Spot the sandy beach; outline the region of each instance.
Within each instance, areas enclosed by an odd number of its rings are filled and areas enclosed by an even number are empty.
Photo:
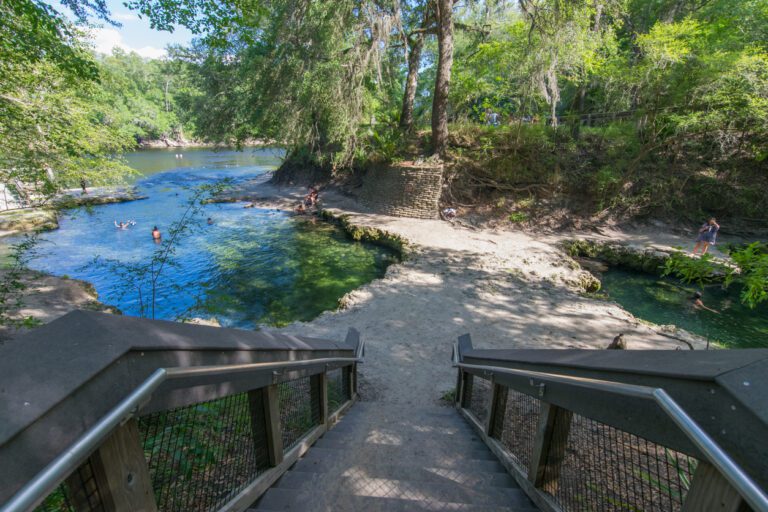
[[[559,247],[558,242],[568,238],[577,238],[576,234],[544,235],[539,238],[522,232],[478,229],[444,221],[389,217],[368,213],[353,200],[333,190],[322,193],[322,207],[336,216],[345,215],[356,226],[377,228],[408,239],[412,253],[403,263],[390,266],[384,277],[350,293],[345,297],[343,309],[325,313],[309,323],[295,323],[283,328],[282,332],[341,339],[350,326],[358,329],[366,343],[366,362],[362,369],[364,398],[414,404],[437,401],[455,385],[455,372],[450,365],[451,345],[459,335],[470,333],[477,348],[604,349],[618,333],[624,333],[629,349],[687,349],[686,345],[657,333],[658,328],[639,321],[614,303],[584,297],[578,290],[583,273]],[[257,207],[289,209],[297,204],[305,190],[299,187],[276,188],[267,184],[257,184],[230,192],[231,199],[252,200]],[[668,247],[685,240],[670,239],[663,245]]]

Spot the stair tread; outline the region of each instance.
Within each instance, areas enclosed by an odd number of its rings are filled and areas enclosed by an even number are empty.
[[[410,443],[402,444],[358,443],[351,445],[347,442],[340,440],[325,439],[321,438],[313,445],[313,449],[326,450],[338,450],[347,451],[353,446],[357,452],[372,453],[385,453],[389,456],[396,456],[401,453],[405,455],[420,455],[425,457],[449,450],[452,458],[461,457],[471,460],[497,460],[491,451],[484,445],[480,443],[474,446],[470,445],[458,445],[454,444],[446,445],[435,443],[420,443],[414,447]]]
[[[528,499],[519,488],[512,487],[470,486],[450,481],[414,480],[408,472],[396,478],[376,478],[368,475],[368,468],[358,471],[346,471],[341,478],[333,478],[328,475],[296,472],[285,476],[274,488],[292,490],[298,493],[315,493],[317,489],[330,489],[329,482],[335,484],[339,494],[350,494],[377,497],[389,497],[401,499],[432,500],[438,499],[442,501],[461,503],[500,505],[527,503]]]
[[[398,479],[407,474],[410,481],[419,482],[424,481],[442,483],[449,483],[472,486],[481,488],[490,487],[518,488],[517,483],[507,472],[464,471],[460,469],[449,469],[424,466],[410,466],[399,464],[388,464],[384,465],[368,464],[364,467],[366,476],[373,478]],[[302,477],[315,482],[328,481],[339,477],[336,473],[330,474],[326,472],[316,472],[298,467],[294,467],[290,472],[286,473],[277,484],[278,487],[285,487],[303,485]]]
[[[507,470],[496,460],[472,460],[460,459],[426,460],[420,457],[405,458],[380,456],[381,457],[366,457],[359,459],[366,464],[392,464],[399,463],[414,466],[424,465],[444,469],[463,469],[468,471],[503,472]],[[320,453],[318,449],[310,449],[306,456],[298,461],[294,466],[303,470],[312,470],[318,472],[334,470],[356,464],[351,458],[334,456],[334,454]]]
[[[293,511],[312,512],[316,511],[355,512],[362,510],[369,512],[383,511],[390,512],[421,511],[492,512],[532,512],[537,509],[527,502],[513,503],[502,505],[458,503],[437,499],[418,499],[414,495],[413,499],[381,496],[362,496],[351,494],[339,494],[332,496],[324,496],[316,492],[303,494],[297,494],[294,490],[286,489],[272,488],[263,496],[258,505],[251,510],[263,512],[268,511]]]
[[[262,512],[293,511],[312,512],[331,511],[335,512],[380,511],[534,512],[538,510],[482,440],[479,434],[453,408],[432,406],[415,411],[407,404],[368,404],[356,403],[339,421],[314,444],[307,453],[266,492],[250,510]]]

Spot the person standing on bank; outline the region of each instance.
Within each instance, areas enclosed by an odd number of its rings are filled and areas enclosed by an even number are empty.
[[[692,254],[696,255],[698,251],[701,251],[701,256],[707,253],[709,246],[716,244],[716,238],[720,227],[717,223],[715,218],[710,218],[709,221],[702,225],[699,230],[699,234],[696,240],[696,244],[693,249]]]

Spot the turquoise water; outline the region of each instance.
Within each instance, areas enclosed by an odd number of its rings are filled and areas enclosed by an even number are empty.
[[[612,269],[602,275],[603,291],[613,300],[635,316],[659,324],[672,324],[731,348],[768,347],[768,304],[763,304],[752,310],[740,302],[737,288],[725,290],[719,285],[707,286],[703,290],[691,285],[685,285],[676,280],[657,277],[647,274],[617,269]],[[690,298],[696,290],[702,291],[703,295],[702,299],[705,305],[719,312],[720,314],[694,308]]]
[[[337,227],[292,216],[287,212],[244,207],[243,203],[208,204],[196,217],[192,230],[180,241],[172,264],[164,268],[156,285],[155,318],[215,317],[225,326],[251,328],[261,324],[281,325],[297,320],[308,321],[324,311],[337,308],[339,298],[349,291],[382,276],[396,255],[379,247],[352,241]],[[219,152],[187,149],[181,161],[173,156],[180,150],[147,150],[126,156],[131,166],[144,175],[135,183],[149,199],[73,211],[61,217],[61,228],[45,234],[29,267],[55,274],[86,280],[94,284],[102,302],[117,306],[127,315],[140,316],[143,303],[146,316],[151,316],[151,286],[148,279],[136,276],[134,265],[149,262],[157,247],[150,236],[154,224],[167,235],[170,225],[181,217],[194,187],[227,178],[236,182],[261,176],[279,164],[282,151],[267,149]],[[114,221],[134,220],[136,224],[127,230],[115,229]]]

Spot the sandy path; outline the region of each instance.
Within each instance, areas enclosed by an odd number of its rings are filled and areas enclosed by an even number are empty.
[[[348,294],[347,309],[325,313],[309,323],[296,323],[284,328],[283,332],[342,339],[348,327],[357,327],[366,343],[366,362],[360,370],[365,382],[364,397],[398,403],[433,403],[454,386],[455,372],[450,365],[451,345],[460,334],[470,333],[477,348],[603,348],[622,331],[631,349],[672,349],[681,345],[658,334],[615,304],[585,298],[574,292],[568,283],[576,279],[580,271],[572,268],[552,237],[535,238],[522,232],[496,232],[459,227],[443,221],[388,217],[367,213],[351,200],[331,191],[322,195],[323,207],[337,213],[349,214],[353,223],[362,226],[372,226],[403,236],[413,244],[417,254],[402,264],[391,266],[384,277]],[[235,192],[233,196],[252,199],[257,206],[289,208],[297,203],[303,192],[300,188],[276,188],[263,184]]]

